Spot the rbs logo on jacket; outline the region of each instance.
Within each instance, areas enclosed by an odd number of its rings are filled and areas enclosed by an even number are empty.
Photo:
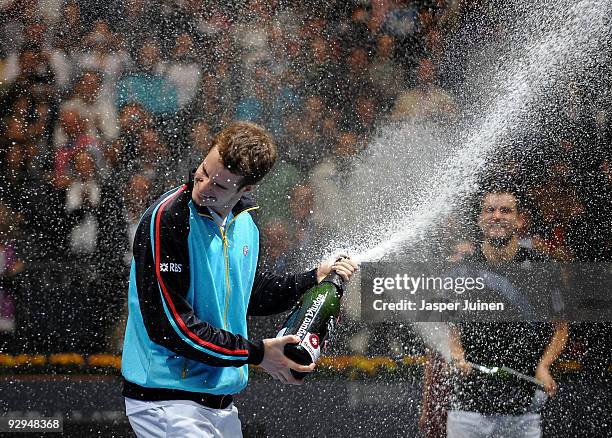
[[[182,270],[182,264],[174,263],[160,263],[160,272],[167,272],[180,273]]]

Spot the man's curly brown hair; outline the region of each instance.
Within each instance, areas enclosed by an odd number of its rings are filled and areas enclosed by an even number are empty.
[[[242,121],[232,123],[216,135],[211,144],[211,149],[217,147],[224,166],[232,173],[243,177],[241,187],[258,183],[272,168],[277,158],[277,150],[270,134],[263,128],[255,123]]]

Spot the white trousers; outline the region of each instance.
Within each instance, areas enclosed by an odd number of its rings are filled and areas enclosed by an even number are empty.
[[[232,404],[225,409],[216,409],[205,407],[192,401],[175,400],[152,402],[144,402],[139,409],[134,409],[134,404],[129,404],[132,400],[126,399],[126,411],[131,426],[138,438],[242,438],[241,426],[237,408]],[[150,404],[148,408],[144,403]]]
[[[541,414],[531,413],[520,415],[485,415],[475,412],[471,412],[456,410],[450,410],[448,413],[447,424],[447,438],[541,438]]]

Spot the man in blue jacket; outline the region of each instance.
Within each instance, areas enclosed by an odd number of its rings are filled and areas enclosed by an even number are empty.
[[[273,166],[276,158],[276,148],[269,134],[259,126],[244,121],[230,125],[217,135],[209,152],[186,184],[168,191],[144,212],[135,235],[128,298],[129,313],[125,337],[122,364],[127,415],[138,437],[192,436],[219,437],[241,437],[239,418],[231,396],[245,388],[248,377],[248,364],[259,365],[274,378],[288,384],[302,384],[289,371],[310,372],[315,367],[299,365],[284,356],[284,344],[300,342],[296,335],[253,341],[247,335],[247,315],[266,315],[288,310],[302,294],[334,269],[347,281],[358,267],[352,260],[328,261],[308,272],[283,276],[257,271],[260,233],[250,213],[257,209],[246,196]]]

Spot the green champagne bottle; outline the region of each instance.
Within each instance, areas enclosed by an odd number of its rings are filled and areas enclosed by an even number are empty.
[[[297,335],[302,342],[295,344],[287,344],[284,349],[285,355],[299,364],[308,365],[317,361],[321,353],[321,345],[333,331],[340,311],[341,299],[344,293],[344,281],[340,275],[333,271],[319,283],[306,291],[298,303],[292,310],[277,337],[288,335]],[[302,379],[308,374],[290,370],[294,378]]]
[[[543,386],[542,382],[537,379],[536,378],[517,371],[508,367],[504,366],[497,367],[497,366],[490,367],[479,364],[468,362],[473,368],[479,371],[492,377],[500,378],[506,380],[518,379],[529,382],[537,387],[541,387]]]
[[[498,378],[508,380],[517,379],[528,382],[533,385],[534,392],[531,399],[531,402],[527,409],[527,412],[532,413],[540,413],[549,398],[543,388],[543,383],[534,377],[525,374],[508,367],[504,366],[497,367],[497,366],[490,367],[479,364],[468,362],[473,368],[484,374],[493,378]]]

